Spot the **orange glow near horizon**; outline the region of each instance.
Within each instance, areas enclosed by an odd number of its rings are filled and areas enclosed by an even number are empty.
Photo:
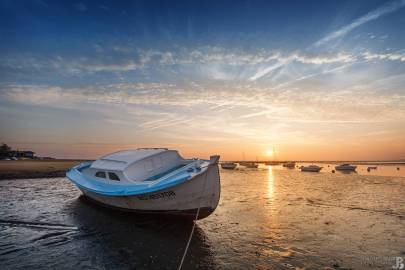
[[[274,153],[273,149],[270,148],[266,150],[266,156],[271,157],[275,154]]]
[[[405,145],[404,141],[385,142],[384,144],[375,144],[370,141],[348,141],[344,143],[318,144],[305,144],[301,142],[296,142],[277,144],[277,157],[275,157],[275,152],[263,144],[255,142],[234,141],[230,143],[225,140],[224,141],[212,143],[202,142],[195,142],[188,144],[183,143],[159,144],[145,144],[85,143],[9,143],[14,149],[25,150],[32,150],[39,156],[49,156],[57,158],[86,159],[93,159],[112,152],[128,149],[134,149],[140,147],[165,147],[178,150],[182,156],[189,158],[193,157],[208,158],[210,155],[217,154],[221,155],[221,161],[232,160],[330,160],[389,160],[402,159],[405,152]]]

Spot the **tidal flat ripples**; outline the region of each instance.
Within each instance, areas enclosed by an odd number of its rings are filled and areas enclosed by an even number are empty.
[[[386,258],[405,257],[405,178],[355,174],[303,173],[296,170],[274,170],[270,167],[253,170],[221,171],[221,201],[213,215],[198,222],[183,269],[391,269],[386,260],[370,260],[370,258]],[[183,253],[192,224],[178,221],[111,211],[94,205],[83,199],[77,188],[64,178],[0,181],[0,261],[2,269],[24,269],[28,268],[55,269],[87,268],[92,269],[176,269]]]

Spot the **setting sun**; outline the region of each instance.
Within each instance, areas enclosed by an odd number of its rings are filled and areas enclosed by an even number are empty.
[[[274,152],[273,149],[267,149],[266,151],[266,155],[269,156],[273,156]]]

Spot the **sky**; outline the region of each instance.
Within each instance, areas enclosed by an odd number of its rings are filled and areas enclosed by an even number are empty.
[[[257,159],[262,160],[387,160],[405,159],[405,0],[389,1],[194,1],[25,1],[6,1],[0,1],[0,140],[16,148],[34,150],[38,155],[62,158],[93,158],[118,150],[141,147],[166,147],[179,150],[185,157],[207,157],[212,154],[220,154],[223,160]]]

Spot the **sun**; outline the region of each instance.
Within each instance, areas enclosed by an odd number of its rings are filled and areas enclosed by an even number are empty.
[[[273,153],[273,149],[270,149],[270,148],[266,150],[266,155],[269,156],[273,156],[274,152]]]

